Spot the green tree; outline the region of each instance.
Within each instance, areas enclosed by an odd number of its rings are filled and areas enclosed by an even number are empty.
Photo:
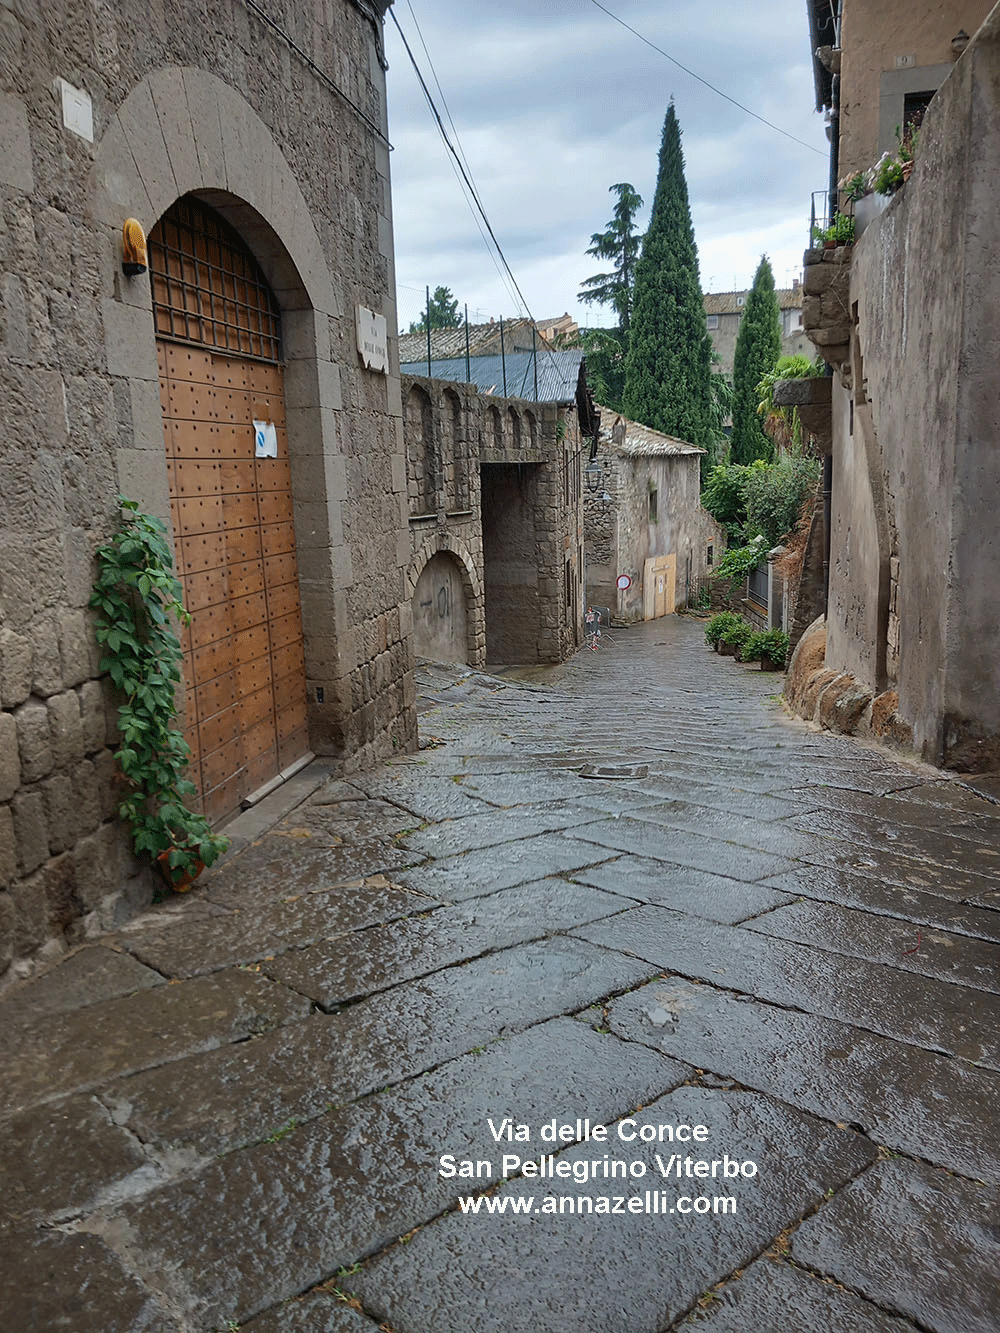
[[[635,216],[644,201],[629,183],[620,183],[609,187],[609,192],[616,192],[618,197],[613,216],[604,232],[593,234],[586,254],[613,262],[613,271],[595,275],[583,281],[579,299],[585,302],[613,306],[618,319],[618,331],[627,335],[630,326],[635,269],[641,241],[634,227]]]
[[[685,178],[679,126],[672,103],[664,121],[656,191],[649,225],[637,264],[623,400],[624,413],[634,420],[710,450],[716,442],[718,414],[712,388],[712,345],[708,334],[699,277],[697,256]]]
[[[747,464],[759,459],[770,462],[774,454],[773,442],[765,432],[759,408],[758,385],[774,368],[781,354],[780,316],[771,267],[767,257],[763,256],[758,266],[740,325],[734,354],[732,428],[730,458],[733,463]]]
[[[458,314],[458,301],[448,287],[438,286],[430,297],[427,307],[419,320],[410,324],[409,333],[427,332],[428,323],[431,329],[445,329],[461,327],[462,321]]]

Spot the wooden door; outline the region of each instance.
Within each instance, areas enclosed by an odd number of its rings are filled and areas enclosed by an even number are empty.
[[[672,553],[668,555],[648,559],[644,562],[643,581],[643,613],[646,620],[658,618],[675,611],[676,579],[676,555]]]
[[[190,310],[185,313],[184,338],[159,336],[157,349],[177,567],[191,623],[182,632],[187,713],[185,734],[192,751],[191,777],[199,791],[201,808],[213,823],[239,810],[241,802],[308,750],[305,669],[281,364],[244,353],[247,342],[246,319],[231,307],[236,282],[221,263],[202,263],[198,276],[221,289],[208,297],[227,318],[215,319],[208,339],[203,321],[192,338]],[[254,423],[267,425],[265,451],[277,456],[262,456]],[[161,310],[157,307],[157,331],[162,329]],[[190,240],[197,256],[197,230]],[[154,296],[158,293],[154,251]],[[182,306],[193,305],[190,291]]]

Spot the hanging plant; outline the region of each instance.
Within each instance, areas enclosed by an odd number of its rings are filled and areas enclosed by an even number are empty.
[[[115,755],[126,792],[118,803],[118,813],[130,826],[134,851],[157,860],[170,885],[181,890],[228,848],[228,838],[213,833],[205,817],[186,808],[184,802],[196,789],[184,775],[191,750],[174,723],[177,713],[175,690],[180,683],[182,650],[171,623],[174,617],[186,624],[190,619],[181,602],[181,586],[174,573],[164,525],[156,518],[139,512],[137,503],[119,496],[123,514],[120,531],[97,551],[99,573],[88,605],[96,612],[96,637],[104,652],[100,665],[125,699],[117,711],[121,744]]]

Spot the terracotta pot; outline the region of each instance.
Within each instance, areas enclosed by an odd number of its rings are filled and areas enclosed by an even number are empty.
[[[157,863],[160,871],[167,885],[176,892],[182,893],[188,891],[193,883],[205,868],[204,863],[197,859],[194,871],[184,871],[178,878],[174,877],[177,872],[171,869],[169,862],[169,849],[157,855]]]

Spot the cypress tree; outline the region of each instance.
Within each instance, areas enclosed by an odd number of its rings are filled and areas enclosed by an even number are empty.
[[[712,393],[711,344],[707,329],[681,149],[679,126],[671,103],[664,122],[655,199],[636,272],[623,401],[624,413],[634,421],[708,449],[715,445],[717,414]]]
[[[771,267],[767,256],[763,256],[758,266],[738,332],[734,355],[732,428],[730,462],[747,465],[758,459],[770,462],[773,458],[773,443],[763,430],[763,420],[758,411],[759,399],[757,388],[762,378],[773,370],[781,354],[780,314]]]

